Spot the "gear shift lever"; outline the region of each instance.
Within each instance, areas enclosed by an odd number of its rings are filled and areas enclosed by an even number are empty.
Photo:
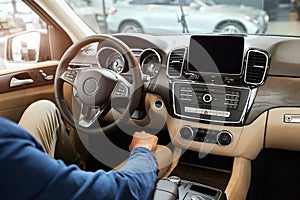
[[[181,178],[177,176],[171,176],[167,178],[169,179],[168,180],[174,183],[178,186],[182,185],[181,184]]]

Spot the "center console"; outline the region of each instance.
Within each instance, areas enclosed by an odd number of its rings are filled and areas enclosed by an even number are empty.
[[[226,195],[221,190],[205,185],[198,183],[191,182],[186,180],[181,180],[181,182],[178,188],[179,200],[224,200],[226,199]]]
[[[202,151],[209,154],[227,156],[231,158],[239,154],[234,152],[237,142],[241,137],[242,129],[244,125],[255,98],[258,88],[264,83],[269,65],[269,61],[270,55],[264,50],[255,48],[251,48],[251,44],[245,39],[248,36],[238,35],[192,35],[189,39],[189,45],[181,48],[173,49],[168,56],[167,73],[169,81],[170,95],[172,98],[172,106],[170,110],[174,120],[170,124],[172,133],[170,133],[176,145],[197,153]],[[184,177],[178,185],[178,200],[213,200],[226,199],[225,191],[229,198],[233,195],[225,189],[230,185],[228,176],[236,172],[225,173],[219,176],[216,172],[219,168],[214,166],[212,167],[197,163],[195,158],[191,163],[191,159],[187,159],[188,163],[192,168],[184,166],[178,169],[178,171],[172,175]],[[201,168],[212,170],[203,175],[197,171]],[[249,162],[237,160],[245,166],[249,166]],[[242,181],[243,184],[237,186],[241,188],[248,183]],[[213,160],[213,163],[223,164],[221,161]],[[222,182],[221,187],[213,181]],[[203,180],[207,177],[213,177],[208,180]],[[240,169],[246,173],[243,167]],[[171,181],[175,181],[170,176]]]
[[[185,180],[181,180],[179,177],[175,176],[170,176],[172,177],[161,179],[159,180],[156,186],[156,190],[155,191],[153,200],[226,200],[226,195],[221,190],[205,185]]]
[[[176,117],[185,118],[189,120],[227,124],[243,125],[244,120],[247,113],[256,94],[257,87],[264,82],[269,63],[269,56],[264,50],[258,49],[246,48],[245,36],[239,35],[191,35],[188,47],[176,49],[171,52],[168,59],[168,69],[167,73],[170,80],[172,91],[173,113]]]

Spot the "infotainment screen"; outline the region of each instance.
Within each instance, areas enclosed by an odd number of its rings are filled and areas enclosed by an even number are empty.
[[[244,38],[240,36],[191,36],[188,57],[189,64],[188,65],[188,71],[192,72],[207,73],[237,74],[241,74],[242,70],[243,55],[244,49]]]

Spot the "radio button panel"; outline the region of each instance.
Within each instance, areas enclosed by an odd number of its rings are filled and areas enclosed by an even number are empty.
[[[173,106],[174,114],[177,116],[185,118],[192,119],[225,123],[242,123],[247,110],[249,99],[250,99],[251,89],[245,87],[241,87],[222,85],[209,84],[192,82],[184,81],[176,81],[172,83]]]

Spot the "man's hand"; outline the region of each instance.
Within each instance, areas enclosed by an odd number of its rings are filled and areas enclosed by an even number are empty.
[[[155,151],[157,145],[158,139],[158,137],[145,132],[146,131],[141,131],[143,132],[136,132],[133,134],[133,138],[131,143],[129,147],[129,149],[131,152],[134,148],[139,147],[144,147],[150,150],[151,151]]]

